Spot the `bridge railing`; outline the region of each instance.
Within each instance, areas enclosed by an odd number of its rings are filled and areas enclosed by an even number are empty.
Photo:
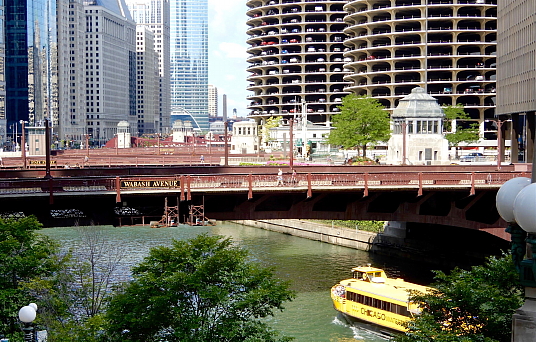
[[[319,188],[324,187],[338,187],[367,188],[372,187],[424,189],[425,188],[451,187],[468,188],[473,192],[475,187],[497,187],[512,178],[521,176],[530,177],[527,173],[518,172],[419,172],[415,173],[393,172],[379,172],[375,173],[346,173],[342,174],[314,173],[301,173],[294,176],[288,173],[283,175],[283,184],[278,184],[277,175],[231,174],[215,175],[144,176],[113,178],[106,177],[84,178],[20,179],[0,180],[0,195],[43,193],[54,192],[86,192],[109,191],[119,192],[125,189],[132,190],[145,190],[149,187],[156,190],[161,189],[165,190],[172,187],[181,188],[185,191],[197,189],[240,189],[273,188],[280,186],[293,187]],[[148,180],[158,181],[150,186],[146,185]]]

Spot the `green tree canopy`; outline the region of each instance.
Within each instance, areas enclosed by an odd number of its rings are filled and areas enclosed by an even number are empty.
[[[280,123],[282,119],[282,116],[272,117],[274,116],[267,118],[261,128],[261,135],[264,143],[267,144],[272,140],[273,140],[270,136],[270,129],[272,128],[279,127]]]
[[[522,305],[523,294],[519,281],[519,276],[515,268],[510,255],[506,255],[501,258],[490,257],[484,265],[474,267],[470,270],[454,269],[449,275],[440,271],[436,271],[434,291],[426,294],[418,293],[412,293],[411,297],[413,301],[422,303],[422,313],[410,322],[408,332],[395,338],[395,342],[454,342],[458,341],[477,342],[506,342],[511,340],[511,321],[513,312]]]
[[[479,128],[478,123],[474,122],[463,125],[459,124],[467,121],[465,120],[471,119],[465,111],[463,105],[458,104],[454,106],[451,105],[447,106],[442,106],[446,117],[445,124],[446,138],[448,141],[450,146],[457,147],[461,143],[473,143],[479,141]]]
[[[248,252],[233,245],[232,241],[219,236],[211,237],[205,234],[188,241],[173,241],[172,247],[159,247],[153,248],[143,262],[133,269],[134,280],[112,298],[106,316],[109,321],[108,334],[108,341],[179,341],[183,342],[244,341],[287,341],[286,337],[282,339],[263,322],[258,319],[271,315],[275,309],[283,309],[283,302],[293,299],[294,293],[288,289],[289,284],[275,278],[272,270],[261,266],[249,260]]]
[[[336,128],[329,133],[328,143],[341,146],[346,149],[352,149],[357,147],[361,147],[363,152],[363,156],[366,156],[366,150],[367,146],[376,144],[377,142],[388,141],[391,135],[389,114],[384,108],[376,99],[366,96],[358,96],[354,94],[350,94],[343,98],[340,113],[332,117],[333,125]]]
[[[0,304],[0,332],[10,337],[21,334],[18,318],[19,309],[31,302],[40,302],[30,296],[24,285],[33,279],[43,277],[47,277],[57,270],[59,266],[54,257],[58,250],[58,245],[48,238],[35,233],[42,227],[40,223],[33,217],[17,219],[0,219]]]

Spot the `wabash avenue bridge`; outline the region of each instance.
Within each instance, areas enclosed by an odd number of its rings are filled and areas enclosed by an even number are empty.
[[[34,215],[47,227],[58,226],[120,224],[140,223],[140,217],[155,221],[162,217],[166,200],[169,206],[178,206],[180,221],[187,217],[190,206],[204,206],[205,217],[218,220],[251,220],[292,218],[334,220],[375,220],[413,222],[422,224],[450,226],[486,231],[501,238],[510,239],[504,232],[506,224],[499,216],[495,207],[496,192],[504,182],[515,177],[530,177],[529,172],[515,171],[513,166],[506,166],[499,172],[491,166],[470,167],[452,166],[435,167],[431,166],[407,167],[367,166],[363,167],[349,166],[298,167],[295,180],[286,168],[282,186],[277,183],[277,167],[238,167],[196,166],[190,167],[125,167],[52,170],[49,178],[43,170],[21,171],[2,171],[0,177],[0,215],[7,217]]]

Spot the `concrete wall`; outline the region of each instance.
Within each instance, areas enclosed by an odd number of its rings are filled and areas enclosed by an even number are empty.
[[[336,245],[368,251],[372,248],[373,242],[378,234],[374,233],[346,228],[334,227],[317,223],[306,221],[291,219],[286,220],[248,220],[232,221],[240,224],[291,235],[333,244]]]

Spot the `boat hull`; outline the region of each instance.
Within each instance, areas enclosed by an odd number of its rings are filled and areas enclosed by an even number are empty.
[[[400,315],[387,311],[368,306],[348,300],[333,293],[332,291],[332,297],[334,308],[339,312],[350,319],[361,321],[377,325],[387,329],[390,331],[401,332],[405,332],[407,329],[404,324],[409,321],[409,317]]]

